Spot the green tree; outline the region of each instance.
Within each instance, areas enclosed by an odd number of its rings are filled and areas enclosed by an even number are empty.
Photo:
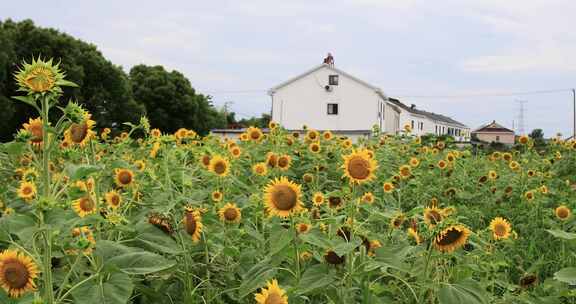
[[[542,129],[534,129],[528,136],[534,140],[534,145],[538,147],[544,146],[545,144],[544,138],[544,134]]]
[[[198,94],[191,85],[188,79],[181,73],[177,71],[168,72],[161,66],[136,65],[130,71],[132,89],[135,99],[144,104],[152,127],[161,129],[166,132],[173,132],[182,127],[194,130],[201,134],[206,134],[211,128],[223,128],[226,123],[225,116],[214,108],[209,96]]]
[[[97,127],[111,127],[127,121],[136,122],[144,112],[144,107],[135,101],[131,93],[129,79],[119,66],[115,66],[109,61],[105,59],[95,46],[61,33],[56,30],[37,27],[29,20],[18,22],[7,20],[0,22],[0,106],[0,141],[10,140],[21,124],[35,114],[23,104],[14,102],[10,97],[17,95],[13,75],[17,70],[18,64],[25,60],[29,61],[34,57],[53,58],[57,61],[61,61],[62,70],[66,72],[67,79],[78,84],[80,88],[66,88],[63,100],[72,99],[77,101],[93,114],[93,118],[97,121]]]

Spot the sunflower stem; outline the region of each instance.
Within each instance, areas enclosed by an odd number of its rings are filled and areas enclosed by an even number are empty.
[[[294,218],[294,216],[291,216],[292,228],[294,235],[293,241],[294,251],[294,260],[296,267],[296,279],[297,283],[299,283],[301,275],[300,263],[299,259],[298,238],[296,226]]]

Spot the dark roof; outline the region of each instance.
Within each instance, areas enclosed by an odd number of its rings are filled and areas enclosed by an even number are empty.
[[[388,100],[392,103],[407,111],[408,112],[427,117],[433,120],[451,124],[464,128],[467,128],[467,126],[449,117],[443,115],[417,109],[406,105],[399,100],[394,98],[389,97]]]
[[[492,122],[484,125],[473,131],[474,132],[503,132],[514,133],[514,131],[507,128],[497,123],[496,123],[494,119]]]

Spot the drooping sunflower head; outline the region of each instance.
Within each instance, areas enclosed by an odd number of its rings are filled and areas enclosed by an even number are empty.
[[[246,131],[246,133],[251,141],[258,142],[263,139],[263,134],[261,130],[259,128],[251,126]]]
[[[443,219],[444,218],[442,210],[436,207],[426,207],[424,211],[424,221],[431,227],[433,227],[440,223]]]
[[[390,226],[395,229],[397,229],[401,228],[406,218],[404,214],[400,213],[399,213],[392,217],[390,221]]]
[[[277,162],[277,166],[280,170],[285,171],[289,169],[291,165],[292,160],[290,156],[285,154],[279,156]]]
[[[345,261],[345,256],[340,256],[333,251],[331,249],[324,254],[324,259],[328,264],[335,265],[339,265],[344,263]]]
[[[350,154],[343,156],[344,163],[341,167],[344,171],[343,177],[348,177],[350,184],[361,184],[370,181],[375,178],[375,172],[378,167],[376,161],[370,157],[367,150],[353,150]]]
[[[323,204],[324,202],[324,195],[320,192],[315,192],[313,195],[312,202],[314,206],[319,206]]]
[[[39,272],[38,267],[30,257],[16,250],[4,250],[0,255],[0,285],[10,297],[15,298],[20,297],[27,292],[33,291],[36,287],[34,279],[38,277]]]
[[[264,189],[264,200],[267,206],[267,210],[271,216],[287,217],[291,214],[296,212],[302,209],[301,202],[301,186],[289,180],[285,177],[281,177],[270,182]]]
[[[285,294],[285,290],[279,287],[277,280],[273,279],[272,281],[267,282],[267,288],[262,288],[260,292],[255,294],[255,299],[258,304],[288,304],[288,298]]]
[[[509,222],[505,219],[500,217],[495,217],[490,223],[490,230],[492,231],[492,235],[495,240],[497,240],[508,239],[511,233],[511,226]]]
[[[29,119],[28,123],[24,123],[23,126],[23,130],[29,133],[30,135],[29,139],[29,143],[34,147],[37,148],[42,146],[43,142],[43,123],[42,119],[39,117],[35,119],[29,118]]]
[[[200,240],[203,227],[201,216],[199,211],[194,209],[190,207],[186,207],[184,212],[183,223],[186,233],[191,236],[194,242],[198,242]]]
[[[158,213],[150,213],[148,217],[148,222],[161,230],[165,233],[169,235],[171,235],[174,231],[174,230],[169,217],[165,215]]]
[[[450,253],[461,247],[466,243],[469,236],[471,232],[468,228],[460,224],[456,224],[454,225],[450,225],[445,228],[437,234],[433,241],[433,244],[436,249],[442,252]]]
[[[27,201],[29,201],[33,199],[36,195],[37,191],[35,184],[32,182],[24,181],[22,182],[21,182],[19,187],[17,191],[18,197],[19,197]]]
[[[241,219],[241,210],[233,203],[228,203],[221,208],[220,208],[218,212],[220,220],[226,223],[239,223]]]
[[[559,220],[566,221],[571,215],[571,210],[567,206],[561,205],[555,209],[555,215]]]
[[[91,119],[91,114],[87,112],[84,112],[83,118],[80,122],[76,123],[72,123],[69,128],[65,131],[64,136],[64,140],[71,145],[78,145],[84,147],[88,143],[90,139],[94,137],[96,133],[92,130],[95,124],[95,121]]]
[[[412,239],[413,239],[417,246],[418,245],[422,242],[422,239],[417,230],[412,227],[409,227],[407,230],[407,235]]]
[[[54,64],[51,59],[45,62],[42,58],[35,59],[33,58],[31,63],[24,62],[17,73],[14,75],[19,87],[18,91],[28,92],[29,94],[50,92],[53,93],[62,93],[60,86],[75,86],[75,84],[64,80],[65,74],[60,69],[59,64]]]
[[[328,206],[333,209],[338,209],[343,207],[343,205],[342,198],[338,195],[330,195],[328,198]]]
[[[522,276],[519,282],[520,287],[524,289],[526,289],[534,286],[538,284],[538,276],[534,274],[527,274],[523,276]]]
[[[228,175],[230,171],[230,163],[228,159],[223,157],[219,155],[214,155],[211,159],[208,168],[208,170],[219,176],[223,177]]]
[[[266,163],[269,167],[274,168],[277,166],[278,162],[278,157],[275,153],[271,152],[268,152],[266,156]]]
[[[113,190],[108,192],[105,195],[105,200],[108,206],[113,209],[117,209],[120,206],[122,202],[122,198],[120,194],[117,191]]]
[[[90,195],[86,195],[74,201],[72,205],[72,209],[81,217],[85,217],[85,216],[96,212],[96,205],[92,198],[91,199]]]

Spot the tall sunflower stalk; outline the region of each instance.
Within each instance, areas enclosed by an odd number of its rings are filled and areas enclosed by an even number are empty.
[[[43,207],[51,202],[50,155],[53,146],[50,140],[49,127],[50,129],[49,118],[50,108],[57,103],[58,99],[62,94],[61,86],[76,86],[74,83],[64,80],[65,75],[60,69],[59,64],[54,64],[51,60],[45,61],[40,58],[33,59],[31,63],[24,62],[21,68],[15,75],[15,79],[18,85],[18,91],[26,93],[26,96],[16,96],[15,99],[23,102],[34,107],[38,112],[42,121],[41,144],[42,160],[41,181],[42,179],[41,198],[38,213],[39,224],[41,228],[43,240],[42,249],[43,255],[42,259],[43,269],[44,291],[44,299],[45,303],[54,304],[53,280],[51,268],[52,252],[52,232],[49,226],[44,226],[44,212]]]

